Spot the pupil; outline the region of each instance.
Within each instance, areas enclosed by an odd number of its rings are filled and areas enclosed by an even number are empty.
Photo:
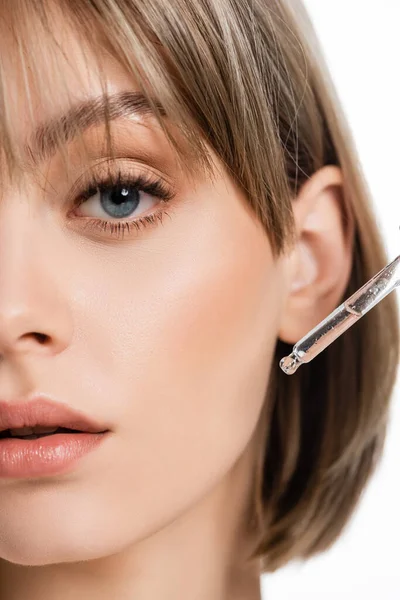
[[[139,192],[137,189],[124,186],[115,186],[110,190],[100,191],[101,204],[104,210],[112,217],[117,218],[130,216],[132,212],[136,209],[139,203]]]

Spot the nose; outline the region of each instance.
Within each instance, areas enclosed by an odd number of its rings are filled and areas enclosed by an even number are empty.
[[[62,262],[52,243],[54,236],[45,234],[49,226],[33,215],[27,203],[16,203],[7,210],[0,210],[0,361],[18,354],[56,354],[61,352],[68,346],[71,336],[71,315],[60,285],[62,278]]]

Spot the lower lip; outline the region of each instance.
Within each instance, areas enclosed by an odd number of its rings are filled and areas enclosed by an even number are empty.
[[[72,469],[80,459],[98,447],[106,436],[106,433],[78,433],[74,434],[60,433],[34,439],[25,440],[17,438],[6,438],[0,439],[0,478],[28,478],[63,474]]]

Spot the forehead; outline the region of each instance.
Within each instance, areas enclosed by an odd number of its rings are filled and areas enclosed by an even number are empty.
[[[145,84],[147,94],[150,89],[155,89],[150,94],[160,116],[166,117],[163,100],[171,98],[168,88],[173,82],[158,87],[158,83],[148,86],[145,61],[141,63],[137,60],[132,49],[128,51],[140,78],[140,85],[130,70],[124,68],[119,58],[120,54],[100,28],[91,35],[86,29],[80,31],[78,23],[75,27],[67,11],[65,17],[58,8],[49,17],[49,31],[44,28],[36,13],[9,27],[7,37],[2,34],[0,21],[0,165],[11,165],[11,172],[21,173],[31,162],[31,139],[35,139],[36,133],[54,121],[64,126],[64,115],[73,115],[77,108],[87,102],[126,93],[140,95]],[[200,165],[210,171],[209,150],[202,144],[197,134],[194,140],[192,115],[185,117],[175,101],[169,104],[168,117],[161,121],[177,143],[176,149],[189,168],[197,172]],[[143,106],[128,115],[130,120],[159,130],[160,123],[152,113],[143,108],[147,103],[137,99],[132,103]],[[57,139],[63,144],[72,137],[57,134]],[[7,26],[7,17],[0,2],[0,15]],[[37,3],[29,4],[24,0],[23,6],[33,6]],[[181,127],[182,116],[185,121],[186,127]],[[78,128],[86,119],[81,119]]]
[[[91,49],[87,49],[72,35],[64,41],[65,56],[59,51],[57,56],[44,56],[40,52],[36,64],[34,78],[21,62],[12,61],[12,48],[7,54],[3,63],[4,98],[7,109],[7,116],[15,141],[23,143],[37,126],[62,114],[67,113],[70,108],[84,101],[101,96],[105,91],[110,95],[124,91],[138,91],[139,89],[132,76],[126,73],[122,67],[110,56],[104,53],[100,74],[98,64]]]
[[[11,34],[9,29],[7,35],[0,35],[1,69],[1,82],[3,101],[1,118],[7,117],[7,123],[14,142],[21,146],[37,126],[59,116],[83,101],[101,96],[105,92],[110,95],[124,91],[138,91],[139,87],[134,79],[99,41],[94,39],[93,49],[70,23],[58,10],[50,16],[51,30],[47,35],[35,30],[37,17],[33,14],[29,28],[22,21],[13,25]],[[8,16],[0,6],[1,15],[6,25]]]

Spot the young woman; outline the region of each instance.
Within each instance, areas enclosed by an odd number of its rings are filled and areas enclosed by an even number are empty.
[[[325,550],[337,539],[349,519],[381,453],[399,350],[395,298],[391,295],[316,358],[289,377],[278,366],[296,342],[387,263],[355,152],[315,36],[302,4],[295,0],[2,0],[0,14],[0,597],[9,600],[123,599],[148,600],[259,600],[261,574]]]

